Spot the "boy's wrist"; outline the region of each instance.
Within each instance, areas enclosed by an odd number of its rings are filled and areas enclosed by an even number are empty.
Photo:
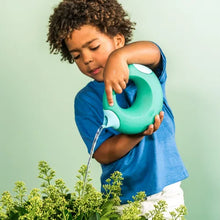
[[[124,62],[128,64],[128,59],[127,55],[124,51],[123,48],[120,48],[115,50],[110,54],[109,58],[112,59],[112,58],[117,60],[118,61]]]

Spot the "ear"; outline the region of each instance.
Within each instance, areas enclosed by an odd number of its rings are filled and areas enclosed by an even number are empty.
[[[115,45],[116,49],[123,47],[125,44],[125,38],[123,34],[119,33],[115,35],[114,38]]]

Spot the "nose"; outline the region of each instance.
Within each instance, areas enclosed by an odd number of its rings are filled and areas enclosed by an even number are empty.
[[[91,53],[90,53],[86,52],[88,53],[83,53],[83,56],[82,54],[84,64],[86,65],[92,62],[93,61],[93,57],[92,57]]]

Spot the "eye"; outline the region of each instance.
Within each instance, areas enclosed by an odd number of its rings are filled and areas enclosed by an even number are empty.
[[[73,59],[75,60],[79,59],[80,55],[76,55],[75,57],[73,54]]]
[[[100,46],[101,45],[96,45],[98,46],[92,47],[91,46],[90,50],[97,50]]]

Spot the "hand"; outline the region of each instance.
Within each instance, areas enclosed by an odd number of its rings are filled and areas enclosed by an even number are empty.
[[[107,97],[108,102],[111,107],[114,103],[113,102],[112,92],[113,90],[117,93],[122,93],[122,92],[126,87],[127,82],[128,84],[129,76],[129,71],[127,62],[121,57],[117,51],[114,51],[110,56],[105,66],[104,73],[104,77],[105,89]]]
[[[105,89],[107,96],[108,103],[113,106],[112,91],[113,89],[117,93],[121,93],[123,89],[125,89],[128,82],[129,77],[128,64],[138,63],[149,66],[153,69],[157,67],[160,61],[161,55],[159,48],[154,43],[147,41],[141,41],[124,45],[126,46],[119,47],[111,53],[106,63],[104,73],[104,77]]]
[[[164,116],[164,112],[162,111],[158,114],[160,115],[156,115],[155,118],[154,124],[149,125],[147,129],[146,131],[145,129],[145,131],[140,134],[144,136],[150,135],[154,134],[152,133],[159,129],[160,126],[163,120]]]

